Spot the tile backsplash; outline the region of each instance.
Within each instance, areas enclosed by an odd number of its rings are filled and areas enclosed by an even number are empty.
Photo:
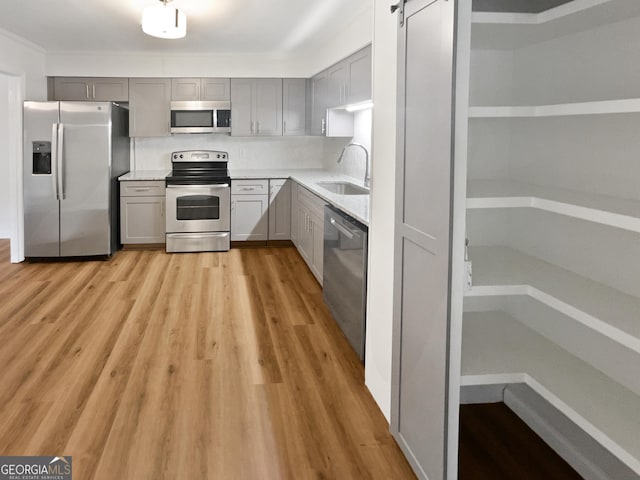
[[[327,156],[336,158],[348,139],[343,139],[316,137],[235,137],[220,135],[175,135],[170,137],[144,138],[132,138],[132,170],[159,170],[171,168],[170,154],[175,151],[200,149],[225,151],[229,153],[229,167],[234,169],[299,168],[323,168],[324,160]]]

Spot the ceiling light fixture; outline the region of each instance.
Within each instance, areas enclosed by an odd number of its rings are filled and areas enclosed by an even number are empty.
[[[173,0],[158,0],[163,4],[144,8],[142,16],[142,31],[148,35],[160,38],[169,39],[175,39],[185,37],[187,20],[185,14],[181,12],[176,8],[167,4]]]

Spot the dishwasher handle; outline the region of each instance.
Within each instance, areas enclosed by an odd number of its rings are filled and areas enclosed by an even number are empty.
[[[336,228],[339,232],[343,233],[350,240],[354,238],[354,236],[358,237],[360,236],[357,232],[351,231],[346,228],[338,222],[335,218],[331,217],[330,218],[330,222],[332,226]]]

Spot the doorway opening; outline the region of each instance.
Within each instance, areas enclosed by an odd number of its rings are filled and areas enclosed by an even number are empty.
[[[3,72],[0,68],[0,112],[7,112],[0,116],[0,237],[10,240],[10,257],[12,263],[24,261],[23,223],[22,152],[22,105],[24,98],[24,77]]]

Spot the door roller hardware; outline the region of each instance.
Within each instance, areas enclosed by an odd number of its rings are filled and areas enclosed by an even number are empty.
[[[404,6],[407,0],[400,0],[399,2],[395,4],[390,6],[390,11],[392,14],[399,10],[399,17],[400,27],[404,27]]]

